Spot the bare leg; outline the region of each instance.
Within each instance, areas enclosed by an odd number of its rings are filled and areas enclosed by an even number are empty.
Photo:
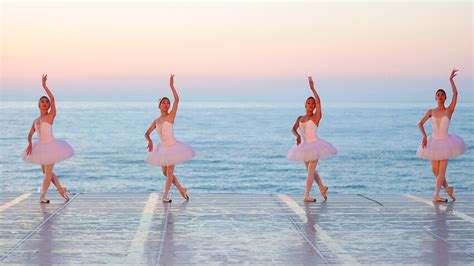
[[[324,186],[324,185],[321,178],[320,178],[319,174],[315,169],[314,174],[314,181],[316,181],[318,185],[320,191],[325,201],[326,199],[327,201],[327,193],[328,187]],[[318,161],[317,159],[315,162],[315,168],[317,167]],[[308,163],[305,163],[305,166],[308,171]]]
[[[162,173],[165,178],[167,175],[167,166],[162,166]]]
[[[61,185],[57,176],[53,173],[52,176],[52,181],[54,185],[55,185],[57,189],[59,194],[67,201],[69,200],[69,196],[67,192],[67,188],[61,186]]]
[[[179,182],[177,177],[176,176],[172,176],[174,177],[173,179],[173,183],[177,188],[179,191],[181,195],[185,200],[189,200],[189,196],[187,194],[187,189],[181,186],[181,184]]]
[[[173,178],[172,182],[176,187],[179,191],[181,195],[182,195],[184,199],[189,200],[189,197],[188,197],[186,188],[182,187],[182,186],[179,182],[177,177],[174,175],[173,174]],[[167,174],[167,167],[165,166],[162,167],[163,174],[166,178]]]
[[[173,183],[176,187],[178,190],[183,190],[183,188],[179,182],[177,177],[174,175],[173,176]]]
[[[309,202],[313,202],[316,200],[315,199],[310,197],[310,193],[314,179],[315,174],[316,162],[317,161],[311,161],[307,163],[305,163],[305,166],[307,166],[307,176],[306,187],[304,197],[304,201]]]
[[[318,185],[319,189],[324,188],[324,186],[318,172],[315,169],[314,174],[314,181],[316,181]],[[305,162],[305,167],[308,172],[308,167],[309,163],[307,162]],[[315,168],[317,167],[318,161],[319,160],[314,161],[315,163]]]
[[[440,161],[438,160],[434,161],[431,161],[432,166],[432,170],[435,177],[437,177],[439,173],[439,167]],[[443,187],[445,190],[445,191],[449,193],[450,188],[445,178],[445,181],[443,183]]]
[[[51,181],[52,177],[52,173],[54,165],[55,164],[50,164],[52,165],[44,165],[44,173],[45,175],[42,188],[41,194],[40,201],[46,201],[46,194],[49,188]]]
[[[441,197],[439,196],[440,190],[443,185],[443,184],[445,181],[445,176],[448,163],[448,160],[440,160],[439,163],[438,171],[438,175],[436,181],[434,196],[433,200],[436,200]]]
[[[54,172],[52,172],[52,176],[51,181],[54,185],[58,191],[59,193],[66,201],[69,200],[69,196],[67,193],[67,189],[63,187],[62,187],[57,176],[56,176]],[[44,166],[41,166],[43,173],[45,173],[45,171]]]
[[[178,190],[182,190],[183,188],[179,182],[178,181],[177,177],[174,175],[173,174],[173,179],[172,183],[176,186]],[[167,168],[168,167],[164,166],[162,168],[163,175],[166,177],[167,177]]]
[[[52,177],[51,181],[55,186],[57,189],[61,188],[61,186],[57,177],[53,171],[52,173]],[[41,168],[44,175],[45,173],[44,165],[41,165]]]
[[[163,196],[163,202],[171,202],[169,199],[169,194],[170,188],[174,178],[174,173],[173,175],[174,170],[174,166],[167,166],[166,169],[166,179],[164,191]]]
[[[327,194],[328,187],[324,186],[324,185],[321,178],[320,178],[319,174],[315,169],[314,179],[317,183],[320,191],[325,200],[327,199],[326,192]],[[317,167],[318,161],[317,159],[315,162],[315,168]]]
[[[321,190],[325,188],[319,175],[318,171],[315,171],[314,178],[314,179],[318,185],[319,189]],[[316,163],[317,165],[317,160]]]
[[[449,186],[445,177],[443,184],[442,185],[445,190],[451,199],[455,202],[456,198],[454,194],[454,188]],[[439,173],[440,160],[437,161],[431,161],[432,166],[432,170],[435,177],[438,177]]]
[[[315,170],[315,174],[314,178],[317,183],[319,187],[320,192],[325,201],[326,199],[327,201],[327,195],[328,187],[323,185],[323,183],[320,177],[318,172],[316,171]],[[316,163],[317,165],[317,160]]]
[[[57,176],[56,176],[54,172],[52,174],[52,178],[51,180],[54,185],[58,190],[62,189],[62,187]]]

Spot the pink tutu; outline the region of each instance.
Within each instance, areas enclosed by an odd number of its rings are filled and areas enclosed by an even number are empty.
[[[31,154],[27,155],[25,150],[21,158],[26,162],[34,164],[45,165],[53,164],[67,159],[74,155],[74,151],[72,147],[66,142],[62,140],[55,139],[50,142],[44,143],[38,141],[33,144]]]
[[[468,150],[462,138],[458,136],[454,135],[448,135],[447,137],[440,139],[436,139],[431,136],[428,139],[427,145],[424,149],[421,144],[417,151],[417,156],[423,159],[430,160],[444,160],[453,158],[459,156],[463,154]]]
[[[179,164],[192,159],[196,153],[193,148],[187,144],[177,140],[174,136],[173,129],[173,124],[167,121],[166,121],[161,124],[156,123],[156,131],[160,137],[160,145],[154,148],[153,151],[148,153],[145,158],[145,162],[154,166],[166,166]]]
[[[314,161],[319,159],[325,157],[331,156],[337,154],[336,148],[330,143],[322,139],[319,138],[311,142],[302,142],[298,145],[294,144],[287,154],[287,159],[291,161],[300,161],[305,162]]]
[[[194,149],[190,146],[177,140],[174,144],[170,145],[165,145],[161,144],[157,147],[151,152],[146,155],[145,162],[151,165],[156,166],[167,166],[179,164],[192,159],[195,155]]]
[[[336,148],[330,143],[322,139],[317,137],[317,133],[318,127],[312,120],[308,120],[304,122],[300,121],[299,126],[303,134],[303,138],[302,142],[298,145],[294,144],[287,154],[287,159],[291,161],[299,161],[306,162],[318,160],[321,158],[331,156],[337,154]]]

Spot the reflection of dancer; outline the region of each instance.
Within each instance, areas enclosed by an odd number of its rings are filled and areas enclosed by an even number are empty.
[[[454,202],[450,202],[446,207],[435,203],[434,208],[435,216],[433,220],[431,230],[430,228],[431,233],[437,237],[430,240],[432,248],[430,256],[425,256],[429,258],[432,257],[432,260],[428,262],[434,263],[435,261],[437,265],[449,265],[449,253],[450,245],[443,241],[449,239],[449,232],[446,221],[447,221],[449,215],[453,210],[453,206]]]
[[[327,214],[327,202],[322,203],[316,207],[312,205],[305,204],[304,208],[307,221],[307,222],[304,228],[305,229],[305,233],[310,241],[314,243],[316,242],[318,238],[317,235],[318,233],[316,229],[317,223],[321,216],[323,216]],[[312,212],[312,208],[314,208],[313,210]]]
[[[180,229],[175,227],[176,223],[174,220],[175,216],[173,212],[180,213],[186,213],[187,207],[188,202],[186,201],[181,203],[173,205],[172,209],[170,205],[164,207],[164,212],[166,216],[166,220],[164,218],[161,226],[162,230],[166,230],[165,238],[163,240],[167,244],[162,246],[161,255],[156,263],[159,265],[175,265],[186,264],[187,261],[183,261],[182,258],[179,258],[174,255],[176,250],[182,244],[179,237],[175,235],[179,235]],[[154,249],[160,249],[159,245]],[[152,243],[156,241],[150,241]]]
[[[173,126],[177,111],[178,108],[179,98],[174,86],[174,75],[170,75],[170,85],[174,98],[173,109],[168,113],[170,105],[170,100],[165,97],[161,99],[158,106],[161,112],[160,117],[153,121],[151,125],[145,134],[145,137],[148,141],[148,153],[145,160],[148,164],[162,167],[163,176],[166,176],[166,181],[163,196],[163,202],[168,203],[172,201],[169,198],[169,191],[172,183],[175,185],[183,197],[187,200],[189,199],[186,189],[182,187],[174,173],[174,169],[175,165],[191,159],[195,156],[195,152],[193,148],[186,144],[175,139],[173,132]],[[150,135],[155,128],[160,138],[160,144],[153,149],[153,143],[150,137]]]
[[[446,171],[448,163],[448,159],[464,154],[467,148],[462,138],[457,136],[448,134],[448,130],[450,121],[456,106],[458,93],[454,82],[454,78],[458,70],[454,69],[451,74],[450,81],[453,93],[451,104],[446,109],[445,105],[446,97],[446,92],[442,89],[437,90],[435,97],[438,104],[437,108],[430,109],[418,124],[423,136],[423,140],[416,154],[423,159],[431,160],[433,174],[436,178],[435,190],[433,200],[435,202],[445,202],[448,200],[440,197],[439,193],[442,185],[453,201],[457,198],[454,195],[454,188],[448,186],[446,179]],[[432,120],[432,135],[428,138],[424,129],[424,124],[430,117]]]
[[[56,174],[53,172],[54,164],[67,159],[74,155],[74,151],[70,145],[64,141],[55,139],[52,134],[52,127],[56,114],[55,100],[53,94],[46,85],[47,75],[43,75],[42,80],[42,85],[48,96],[42,96],[39,100],[38,106],[40,110],[40,116],[36,119],[34,121],[29,133],[28,138],[29,144],[22,157],[25,162],[42,165],[40,166],[45,176],[44,179],[41,194],[40,203],[49,203],[50,201],[46,199],[46,194],[52,181],[59,193],[65,200],[69,200],[66,187],[62,187]],[[32,137],[35,132],[37,132],[39,137],[38,141],[32,144]]]
[[[306,188],[304,196],[304,202],[315,202],[316,199],[310,197],[310,191],[314,180],[316,181],[324,200],[326,200],[328,187],[324,186],[318,173],[316,167],[320,158],[335,155],[337,152],[336,148],[328,142],[322,139],[317,137],[317,130],[322,116],[320,99],[314,87],[314,83],[312,77],[308,77],[310,87],[315,97],[308,97],[305,104],[306,114],[298,117],[293,127],[293,133],[296,137],[296,143],[289,151],[287,157],[289,161],[300,161],[304,162],[308,175],[307,174]],[[303,137],[303,141],[297,130],[299,127]],[[316,113],[313,112],[316,108]]]
[[[55,238],[55,232],[54,228],[56,227],[55,223],[55,219],[51,219],[41,227],[41,234],[38,234],[39,241],[38,250],[37,249],[38,254],[50,254],[54,247],[53,242],[57,241]],[[43,204],[40,206],[43,220],[44,221],[49,218],[52,214],[48,207]],[[46,256],[41,256],[41,264],[46,265],[53,265],[55,262],[52,260],[58,257],[44,255]]]

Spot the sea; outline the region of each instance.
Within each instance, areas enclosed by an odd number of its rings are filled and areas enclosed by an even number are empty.
[[[291,129],[297,117],[305,113],[304,102],[187,102],[181,101],[174,126],[176,138],[192,146],[196,151],[196,157],[192,160],[176,166],[175,174],[190,193],[275,193],[304,194],[306,175],[303,163],[289,162],[286,157],[288,151],[295,142]],[[435,182],[430,163],[417,157],[415,152],[423,139],[417,124],[429,108],[436,107],[434,102],[421,103],[331,103],[323,106],[323,117],[318,128],[318,136],[333,144],[339,152],[336,156],[320,159],[317,169],[325,185],[330,187],[329,193],[346,194],[424,193],[433,191]],[[147,150],[147,142],[144,135],[151,122],[160,115],[155,101],[133,102],[122,101],[112,102],[91,102],[66,101],[57,103],[57,116],[54,123],[53,132],[55,137],[67,141],[75,150],[75,156],[54,166],[54,170],[62,183],[74,192],[143,192],[162,191],[165,179],[160,168],[147,165],[144,160]],[[38,192],[44,178],[39,166],[23,162],[21,156],[27,145],[27,136],[32,123],[39,114],[36,101],[0,101],[0,192]],[[448,184],[455,187],[457,193],[474,193],[474,103],[459,103],[452,118],[450,133],[462,137],[468,147],[468,153],[449,161],[447,176]],[[431,133],[431,120],[425,124],[426,132]],[[157,146],[158,137],[155,131],[151,136]]]

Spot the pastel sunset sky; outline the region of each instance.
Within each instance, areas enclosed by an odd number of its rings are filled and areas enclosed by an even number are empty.
[[[346,101],[367,99],[372,100],[432,100],[435,89],[443,87],[450,90],[448,77],[453,66],[460,69],[457,84],[465,102],[474,100],[473,77],[473,2],[432,1],[370,2],[314,1],[292,2],[216,2],[104,1],[99,2],[23,1],[7,1],[1,3],[1,96],[3,100],[32,100],[43,94],[40,88],[41,74],[48,73],[49,83],[56,94],[67,100],[147,100],[170,94],[167,80],[170,73],[175,73],[178,91],[189,100],[238,99],[244,100],[285,99],[297,100],[309,94],[306,77],[312,74],[321,93],[326,99]]]

